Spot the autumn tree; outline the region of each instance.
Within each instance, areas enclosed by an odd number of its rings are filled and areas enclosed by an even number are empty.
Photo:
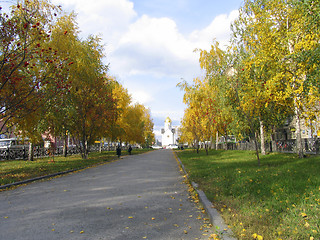
[[[131,103],[131,96],[128,92],[128,90],[121,85],[115,78],[110,78],[112,82],[112,96],[115,102],[115,113],[113,117],[109,123],[110,127],[109,131],[108,131],[107,135],[112,141],[116,141],[123,142],[128,128],[129,127],[126,121],[126,115],[128,114],[128,110]]]
[[[56,59],[54,50],[48,46],[50,35],[50,27],[57,15],[59,9],[45,0],[40,1],[35,0],[29,1],[18,1],[16,5],[12,6],[12,11],[9,13],[0,12],[0,34],[1,38],[0,47],[0,78],[1,83],[0,90],[0,112],[2,120],[6,126],[14,125],[16,120],[35,112],[40,105],[37,103],[42,100],[44,92],[43,89],[49,84],[54,84],[55,81],[63,81],[59,76],[59,64],[53,60]]]
[[[318,33],[314,31],[308,33],[301,19],[305,19],[303,12],[296,6],[294,1],[270,0],[272,1],[255,0],[257,1],[245,1],[244,6],[240,10],[240,14],[233,27],[234,38],[233,39],[233,49],[239,61],[234,64],[237,66],[237,76],[241,81],[240,101],[247,116],[255,116],[259,122],[262,147],[264,140],[264,128],[267,124],[275,125],[275,120],[284,119],[292,112],[291,109],[295,110],[297,149],[299,156],[303,157],[303,151],[300,126],[301,119],[310,105],[311,99],[315,99],[315,94],[317,90],[309,77],[314,70],[314,66],[307,59],[301,60],[300,56],[307,51],[314,51],[318,41]]]
[[[88,146],[94,142],[98,138],[103,137],[100,135],[105,133],[104,128],[108,123],[114,112],[114,101],[112,97],[111,85],[110,81],[106,78],[107,66],[105,66],[102,60],[103,58],[103,47],[100,43],[100,38],[91,36],[89,36],[87,40],[76,42],[77,53],[77,57],[73,59],[74,61],[70,68],[70,83],[71,83],[69,95],[68,97],[71,108],[69,112],[71,121],[70,131],[73,136],[80,141],[80,146],[83,158],[86,159],[88,154]]]
[[[274,6],[273,17],[276,21],[274,28],[282,35],[279,39],[282,48],[279,52],[281,58],[279,64],[282,70],[281,72],[286,84],[286,89],[285,94],[293,100],[293,108],[295,112],[296,132],[296,142],[297,152],[300,158],[304,156],[301,134],[301,121],[304,120],[315,112],[316,108],[314,107],[315,99],[319,99],[319,84],[316,72],[319,68],[319,62],[315,61],[314,54],[319,50],[319,29],[309,24],[310,28],[306,27],[305,22],[310,23],[310,11],[304,8],[300,8],[296,1],[279,1],[272,2]],[[315,7],[312,2],[306,1],[305,3],[315,11],[315,15],[319,15],[319,7]]]
[[[45,89],[49,92],[55,92],[53,96],[46,100],[46,107],[42,114],[42,118],[40,122],[41,126],[42,132],[52,137],[60,137],[64,139],[64,156],[67,156],[67,144],[68,134],[70,136],[72,123],[71,114],[73,107],[71,103],[71,85],[73,71],[70,67],[75,62],[78,57],[78,50],[77,46],[80,40],[78,36],[79,32],[74,13],[69,14],[64,14],[58,18],[54,25],[50,28],[51,34],[49,44],[51,48],[56,50],[57,61],[60,63],[60,74],[65,81],[57,81],[55,85],[49,86]]]
[[[298,1],[293,4],[301,13],[303,17],[304,21],[304,34],[306,35],[310,42],[305,43],[298,53],[295,54],[295,61],[299,62],[306,70],[306,81],[308,82],[309,92],[308,96],[309,100],[305,105],[304,110],[305,108],[304,116],[307,125],[315,130],[317,130],[313,128],[319,124],[320,120],[320,97],[319,93],[320,62],[319,58],[320,50],[319,34],[320,24],[320,2],[318,1],[304,0],[306,1]],[[319,132],[317,135],[319,136]]]
[[[271,15],[271,11],[263,1],[246,1],[244,6],[240,10],[240,14],[233,26],[233,50],[236,57],[233,65],[235,69],[235,75],[237,83],[237,88],[234,88],[236,98],[238,102],[237,107],[243,115],[250,127],[255,142],[258,161],[259,157],[258,146],[256,136],[258,136],[258,125],[260,129],[261,145],[261,152],[265,155],[265,129],[273,115],[280,112],[275,110],[281,104],[287,106],[290,104],[289,99],[284,96],[281,99],[278,94],[284,90],[282,77],[277,75],[279,71],[278,60],[278,53],[279,49],[277,44],[278,38],[278,34],[272,26],[273,22]]]
[[[144,128],[143,133],[144,141],[143,143],[144,147],[149,148],[155,141],[155,135],[153,131],[154,129],[154,124],[151,115],[151,110],[143,106],[142,117],[143,123],[144,121]]]
[[[136,103],[134,104],[129,106],[128,110],[124,117],[125,123],[127,126],[126,131],[125,129],[124,141],[130,143],[137,143],[141,145],[148,144],[150,144],[150,142],[154,141],[153,128],[153,123],[150,114],[150,110],[146,109],[142,104]]]
[[[205,78],[209,85],[205,88],[210,90],[207,95],[209,94],[212,96],[207,98],[212,100],[207,105],[211,105],[212,110],[208,110],[208,113],[214,114],[213,118],[216,126],[216,131],[217,135],[223,136],[225,140],[224,144],[224,148],[227,149],[227,143],[226,143],[228,136],[231,132],[231,126],[234,118],[234,114],[230,105],[230,103],[233,99],[230,98],[230,89],[234,86],[231,78],[234,70],[231,64],[230,57],[227,51],[222,50],[219,46],[219,43],[214,40],[209,51],[199,49],[200,55],[199,62],[201,68],[205,70]],[[218,141],[218,137],[216,137],[216,141]]]
[[[199,141],[203,142],[205,146],[206,152],[208,155],[209,140],[211,143],[218,130],[218,126],[217,121],[219,114],[217,110],[215,94],[207,79],[199,80],[201,79],[197,78],[193,80],[193,85],[190,85],[185,81],[178,84],[178,85],[185,93],[183,98],[184,102],[187,106],[182,124],[182,138],[185,139],[192,137],[189,141],[194,142],[198,152],[198,143]]]

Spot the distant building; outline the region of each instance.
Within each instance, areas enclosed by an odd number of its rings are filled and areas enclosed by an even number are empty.
[[[287,140],[296,139],[296,134],[297,136],[296,129],[296,120],[295,116],[292,116],[285,121],[282,127],[276,129],[274,133],[272,135],[272,139],[275,140]],[[306,124],[306,120],[302,118],[300,126],[301,130],[301,138],[303,139],[316,138],[320,138],[320,130],[319,126],[317,122],[313,122],[309,123],[309,125]]]
[[[174,127],[172,126],[172,122],[170,118],[168,117],[167,117],[164,124],[164,128],[162,130],[161,128],[162,143],[162,147],[166,147],[170,144],[177,144],[177,140],[178,140],[180,134],[179,133],[179,129],[178,127]]]

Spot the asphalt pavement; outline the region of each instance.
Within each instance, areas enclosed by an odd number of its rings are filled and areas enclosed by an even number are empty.
[[[214,232],[214,228],[209,228],[199,204],[193,202],[176,160],[171,150],[158,150],[144,154],[127,156],[118,161],[73,173],[49,180],[39,181],[7,191],[0,192],[0,240],[42,240],[59,239],[78,240],[105,239],[110,240],[115,239],[119,240],[152,239],[208,239]]]

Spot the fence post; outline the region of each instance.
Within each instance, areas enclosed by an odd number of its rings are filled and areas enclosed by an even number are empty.
[[[10,151],[8,147],[6,150],[6,159],[9,160],[10,158]]]
[[[304,153],[306,154],[309,149],[309,146],[308,139],[304,139]]]
[[[23,159],[25,162],[26,158],[26,149],[24,145],[23,150]]]

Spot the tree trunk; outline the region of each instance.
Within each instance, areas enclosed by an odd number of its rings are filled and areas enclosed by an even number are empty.
[[[88,148],[87,150],[88,145],[87,140],[85,136],[83,136],[82,145],[82,157],[83,159],[87,159],[88,157]]]
[[[208,150],[209,146],[208,143],[205,143],[206,156],[207,154],[208,156]]]
[[[34,159],[34,155],[33,144],[31,141],[29,144],[28,159],[29,161],[33,161]]]
[[[217,130],[216,135],[216,150],[218,150],[219,134]]]
[[[295,106],[296,124],[296,153],[298,154],[299,158],[303,158],[304,154],[302,142],[301,130],[300,119],[300,112],[296,103],[296,99],[295,101]]]
[[[227,142],[228,136],[226,133],[225,135],[224,138],[225,136],[225,141],[223,145],[224,145],[223,149],[224,147],[224,150],[228,150],[228,146]]]
[[[212,135],[210,138],[210,149],[214,149],[215,145],[213,141],[213,140],[214,139]]]
[[[99,153],[102,153],[102,137],[100,140]]]
[[[261,153],[262,155],[266,155],[265,141],[264,128],[264,124],[262,120],[260,120],[260,129],[261,145]]]
[[[260,167],[260,161],[259,152],[259,148],[257,140],[256,133],[254,135],[254,139],[256,154],[258,162],[258,166]]]
[[[199,152],[199,143],[197,139],[196,141],[196,147],[197,155]]]
[[[68,149],[68,145],[67,147],[68,143],[68,135],[66,134],[64,139],[63,154],[64,157],[67,157]]]

